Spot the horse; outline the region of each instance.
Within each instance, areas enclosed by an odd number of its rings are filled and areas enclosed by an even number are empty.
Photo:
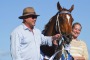
[[[70,9],[62,8],[59,2],[58,1],[57,6],[58,12],[53,16],[45,26],[44,30],[41,32],[46,36],[52,36],[56,34],[61,34],[64,40],[62,42],[62,38],[61,37],[61,42],[62,43],[58,42],[58,47],[53,44],[53,46],[44,45],[40,47],[41,51],[46,55],[50,57],[57,51],[62,50],[62,46],[64,42],[64,44],[69,44],[71,40],[71,36],[72,26],[73,18],[71,14],[72,10],[74,9],[74,5],[72,5]],[[59,60],[60,56],[61,58],[62,51],[60,52],[56,55],[56,59]]]

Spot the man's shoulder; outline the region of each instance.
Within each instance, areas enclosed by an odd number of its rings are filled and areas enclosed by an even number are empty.
[[[85,43],[85,41],[80,39],[79,41],[82,43]]]
[[[84,40],[80,40],[80,42],[81,44],[86,46],[86,42]]]
[[[23,26],[21,25],[17,26],[12,32],[13,33],[20,32],[23,28]]]

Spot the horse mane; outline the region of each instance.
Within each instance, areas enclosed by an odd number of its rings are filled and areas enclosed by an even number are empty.
[[[70,11],[65,8],[62,8],[62,11]]]
[[[48,29],[49,28],[51,23],[53,19],[54,18],[56,17],[54,15],[44,27],[44,30],[42,32],[45,36],[45,33]]]
[[[49,29],[51,22],[52,24],[53,19],[55,21],[54,19],[56,19],[56,15],[57,15],[57,14],[52,17],[51,18],[47,24],[45,26],[43,31],[42,32],[44,35],[46,35],[44,34],[48,31],[48,27]]]

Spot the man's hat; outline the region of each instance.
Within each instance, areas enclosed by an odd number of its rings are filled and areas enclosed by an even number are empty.
[[[19,17],[19,19],[23,19],[30,16],[34,15],[35,16],[40,16],[35,13],[37,12],[35,12],[33,7],[28,7],[24,9],[23,12],[22,16]]]

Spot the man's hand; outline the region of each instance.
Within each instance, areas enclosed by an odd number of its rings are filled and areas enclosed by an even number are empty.
[[[53,41],[54,40],[58,40],[61,36],[60,34],[55,34],[57,35],[52,36]]]
[[[55,34],[57,35],[52,36],[53,42],[54,45],[58,45],[57,40],[59,40],[61,36],[60,34]]]

